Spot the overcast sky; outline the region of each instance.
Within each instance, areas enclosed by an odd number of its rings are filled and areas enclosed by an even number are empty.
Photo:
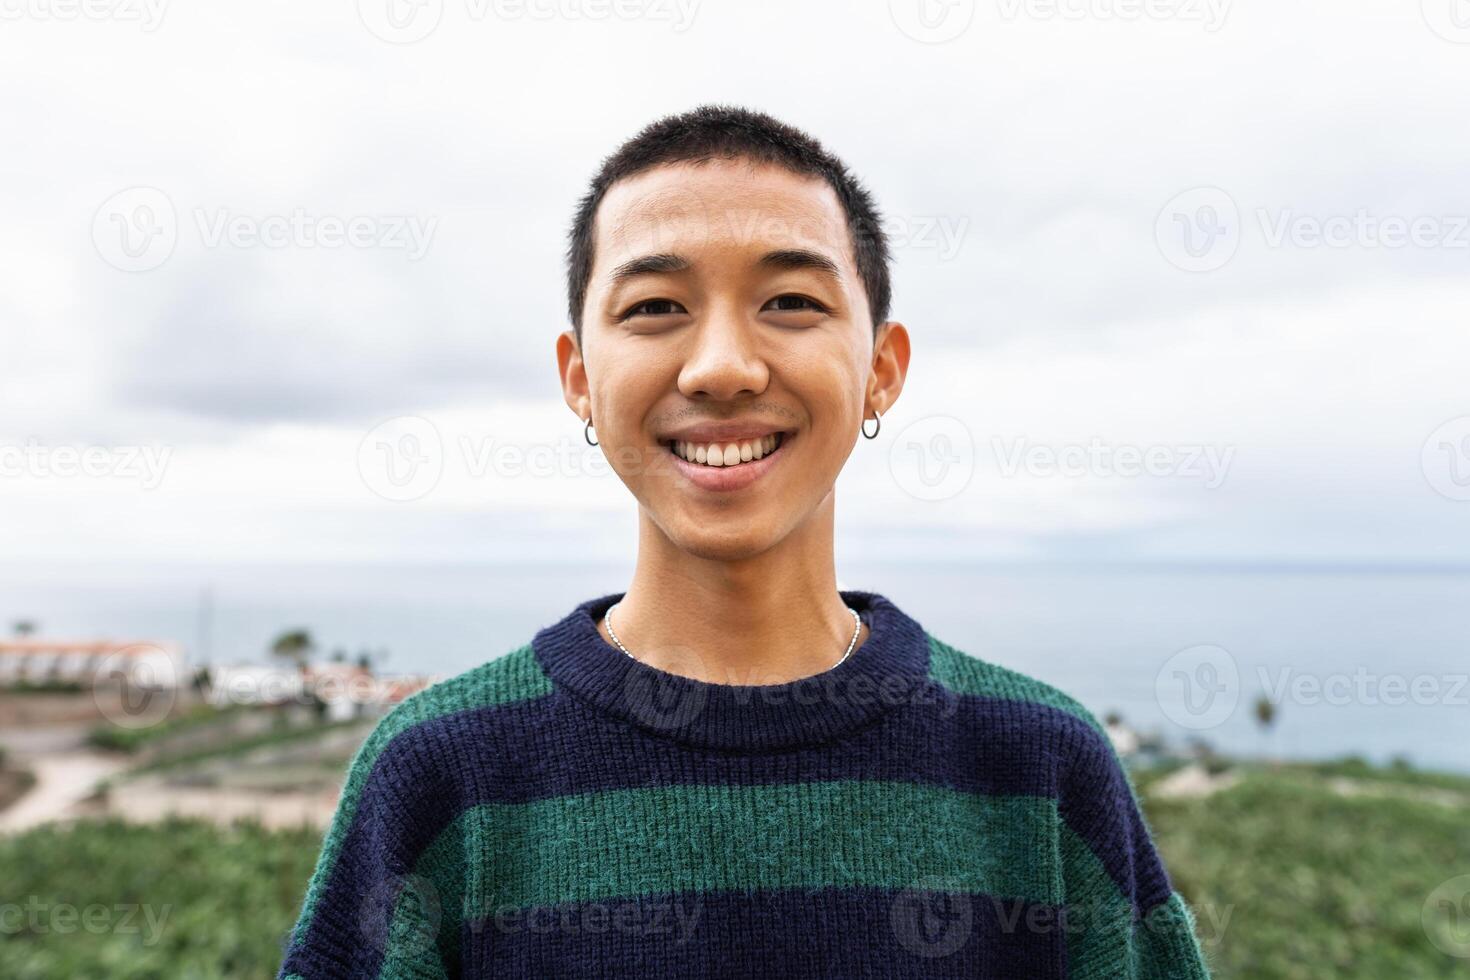
[[[1470,5],[1463,0],[1358,4],[1312,0],[871,0],[848,4],[699,0],[306,0],[196,3],[122,0],[0,0],[0,128],[0,541],[11,560],[478,560],[626,554],[635,528],[631,498],[590,452],[557,387],[552,342],[565,325],[562,254],[570,211],[600,159],[647,121],[706,101],[744,103],[806,128],[847,161],[877,196],[895,243],[895,312],[915,340],[909,385],[874,442],[860,441],[837,489],[843,554],[1003,559],[1462,562],[1470,543]]]

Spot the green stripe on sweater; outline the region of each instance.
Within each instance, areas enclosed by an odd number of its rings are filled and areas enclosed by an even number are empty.
[[[353,758],[330,828],[325,837],[317,865],[309,883],[297,929],[298,938],[306,933],[354,819],[361,795],[378,757],[396,737],[419,724],[451,714],[543,696],[551,692],[552,684],[539,667],[532,646],[528,644],[461,675],[420,692],[403,701],[380,720]]]
[[[1069,976],[1075,980],[1116,980],[1139,977],[1168,977],[1172,980],[1193,980],[1207,976],[1202,972],[1180,973],[1181,965],[1201,962],[1192,919],[1181,897],[1176,893],[1138,919],[1132,904],[1125,899],[1086,842],[1063,824],[1061,852],[1066,889],[1066,912]]]
[[[1073,698],[1042,682],[967,654],[929,635],[930,659],[929,678],[956,694],[1004,699],[1039,704],[1066,712],[1081,720],[1101,733],[1103,727],[1089,711]]]
[[[909,783],[846,780],[803,784],[674,786],[572,795],[519,804],[485,804],[468,809],[443,834],[479,859],[470,866],[463,912],[468,919],[504,911],[647,895],[764,889],[863,886],[902,889],[926,887],[1056,904],[1063,898],[1058,862],[1037,859],[1054,851],[1055,801],[1045,797],[980,795]]]
[[[437,944],[449,964],[463,923],[513,911],[646,896],[789,888],[866,887],[967,892],[1067,907],[1068,950],[1078,977],[1127,977],[1149,960],[1178,956],[1134,928],[1130,904],[1086,844],[1060,820],[1050,797],[990,796],[915,784],[871,781],[835,781],[802,784],[677,786],[580,794],[520,804],[484,804],[465,811],[438,838],[414,870],[439,915]],[[399,900],[392,933],[421,937],[410,946],[424,954],[422,896],[415,893]],[[383,979],[409,975],[403,963],[382,972]],[[475,855],[467,865],[459,855]]]

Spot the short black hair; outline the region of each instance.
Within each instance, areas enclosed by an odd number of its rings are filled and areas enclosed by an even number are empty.
[[[852,238],[858,275],[863,282],[875,329],[888,318],[891,296],[888,241],[881,225],[881,216],[869,193],[840,160],[825,150],[815,138],[766,114],[736,106],[706,105],[655,121],[619,147],[603,163],[580,202],[570,231],[567,258],[568,312],[580,343],[583,312],[594,260],[594,223],[597,210],[611,185],[660,165],[689,162],[701,163],[716,159],[746,159],[759,163],[775,164],[798,174],[820,177],[831,186],[844,210]]]

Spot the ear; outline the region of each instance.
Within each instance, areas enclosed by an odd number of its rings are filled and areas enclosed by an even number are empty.
[[[566,330],[558,336],[556,343],[558,370],[566,403],[581,420],[585,421],[590,417],[591,405],[585,366],[579,343],[573,330]]]
[[[902,390],[910,362],[910,343],[907,331],[903,324],[895,321],[887,321],[880,326],[874,346],[873,363],[870,372],[865,406],[883,414],[895,403]]]

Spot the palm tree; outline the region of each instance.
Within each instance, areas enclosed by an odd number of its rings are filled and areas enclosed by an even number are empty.
[[[271,646],[272,654],[295,664],[298,670],[304,670],[310,655],[315,647],[310,633],[304,629],[296,629],[281,633]]]
[[[34,620],[23,619],[13,622],[13,631],[15,636],[23,638],[33,635],[37,630],[37,625]]]
[[[1254,704],[1254,716],[1259,726],[1268,737],[1277,719],[1278,706],[1263,692],[1256,700]]]

